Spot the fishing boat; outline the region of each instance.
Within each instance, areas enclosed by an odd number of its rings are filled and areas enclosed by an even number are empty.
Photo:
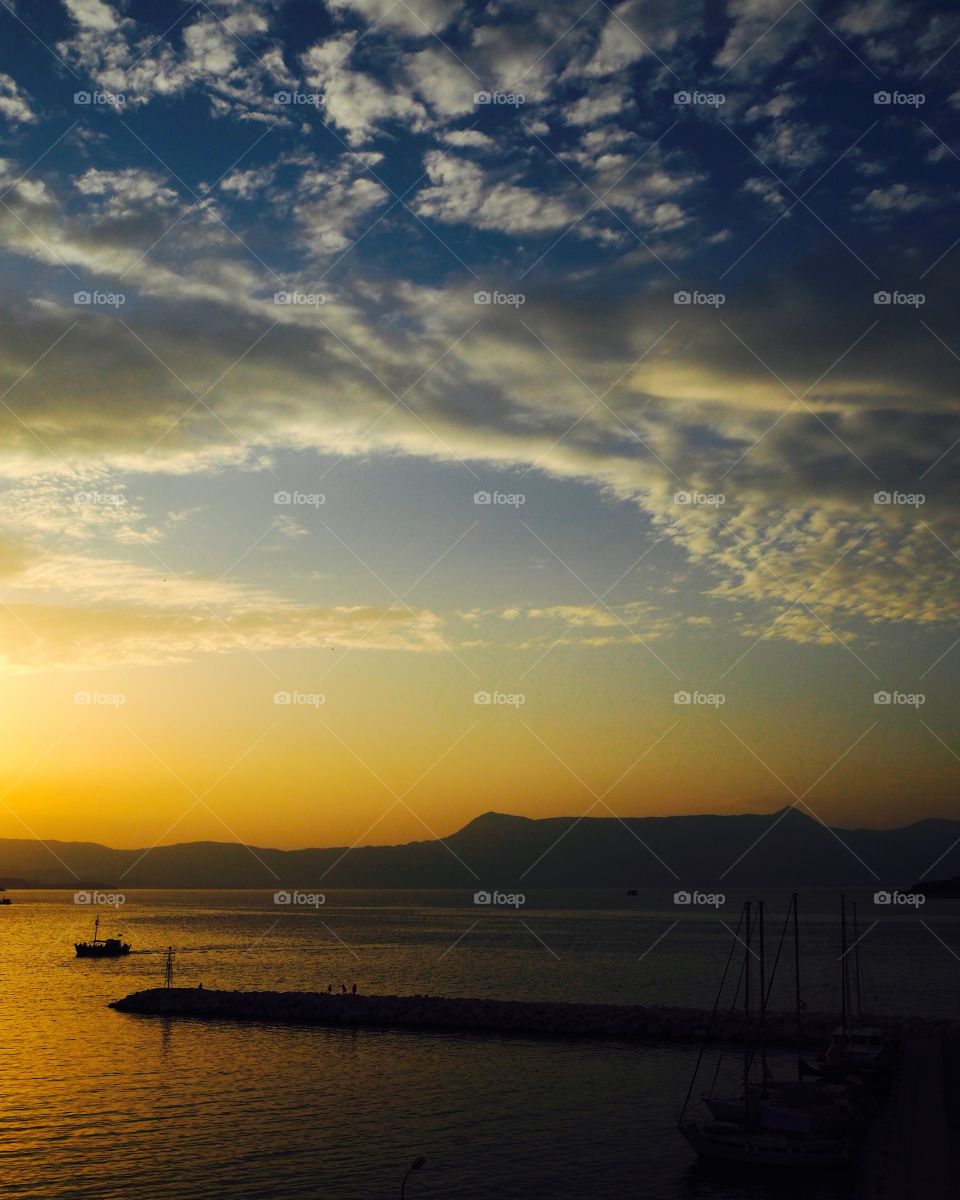
[[[131,948],[129,944],[123,942],[120,934],[115,938],[99,939],[99,915],[95,918],[94,935],[90,942],[83,942],[75,944],[75,949],[77,957],[104,958],[118,957],[129,954]]]
[[[839,1093],[803,1080],[804,1066],[800,1057],[802,1007],[799,994],[799,960],[797,896],[793,896],[777,955],[777,962],[791,915],[794,927],[798,1053],[796,1081],[775,1082],[768,1071],[765,1038],[765,1019],[773,976],[765,979],[763,921],[763,903],[745,902],[734,939],[744,946],[744,960],[734,998],[735,1005],[743,983],[743,1051],[740,1095],[702,1097],[714,1120],[684,1119],[704,1052],[699,1057],[678,1122],[678,1130],[701,1157],[732,1163],[770,1167],[841,1167],[850,1165],[857,1157],[859,1129]],[[754,970],[750,957],[757,958],[759,973],[759,997],[756,1014],[752,1007],[752,978]],[[735,947],[733,943],[710,1020],[716,1016]],[[751,1080],[751,1070],[756,1061],[762,1068],[760,1080]],[[717,1082],[722,1055],[713,1078]],[[756,940],[759,953],[751,945]]]

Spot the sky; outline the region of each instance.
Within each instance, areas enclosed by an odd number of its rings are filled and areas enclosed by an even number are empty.
[[[772,0],[458,4],[443,0],[2,1],[0,8],[0,756],[0,836],[87,840],[132,847],[208,838],[284,847],[406,841],[446,835],[489,809],[535,816],[777,811],[789,803],[832,825],[886,827],[958,812],[960,614],[958,224],[960,14],[946,5]]]

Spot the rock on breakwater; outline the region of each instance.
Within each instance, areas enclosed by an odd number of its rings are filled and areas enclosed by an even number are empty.
[[[739,1043],[743,1034],[742,1012],[720,1011],[711,1025],[709,1012],[697,1009],[502,1000],[415,995],[332,995],[328,993],[157,988],[137,992],[110,1004],[117,1011],[133,1014],[235,1020],[306,1025],[487,1032],[531,1036],[582,1037],[693,1042]],[[796,1036],[796,1017],[791,1013],[768,1013],[765,1020],[768,1044],[794,1047]],[[960,1036],[960,1021],[943,1023],[888,1019],[881,1022],[893,1036],[919,1031]],[[811,1047],[825,1045],[839,1018],[833,1014],[804,1014],[804,1041]]]

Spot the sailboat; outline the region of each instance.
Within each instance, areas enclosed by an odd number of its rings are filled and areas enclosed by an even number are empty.
[[[846,896],[841,895],[841,1025],[832,1031],[830,1044],[818,1065],[825,1076],[837,1078],[849,1074],[857,1074],[880,1087],[889,1082],[892,1073],[895,1047],[881,1027],[865,1024],[863,1020],[863,976],[857,918],[857,904],[852,904],[853,945],[848,948],[847,939]],[[849,953],[851,949],[854,956],[854,984],[852,995],[849,974]],[[855,996],[855,1013],[852,1021],[850,1016]]]
[[[763,902],[759,903],[754,917],[752,901],[745,902],[736,936],[744,945],[744,961],[736,991],[743,982],[744,1005],[742,1083],[739,1097],[703,1097],[713,1121],[684,1119],[704,1053],[702,1049],[678,1122],[679,1131],[701,1157],[729,1162],[767,1166],[833,1167],[850,1165],[856,1157],[857,1143],[842,1100],[825,1088],[804,1082],[799,1050],[802,1031],[799,992],[799,951],[796,895],[786,918],[794,921],[798,1051],[798,1078],[796,1083],[771,1081],[766,1062],[765,1027],[766,1009],[772,983],[765,980],[763,921]],[[759,962],[759,996],[756,1033],[752,1032],[752,956]],[[750,1076],[758,1048],[763,1077],[755,1083]],[[733,945],[712,1013],[716,1015],[733,952]],[[754,926],[759,934],[759,955],[753,951]]]
[[[100,915],[95,918],[94,935],[91,941],[74,944],[77,957],[94,957],[98,958],[117,957],[129,954],[131,948],[129,944],[123,942],[120,934],[115,938],[100,939],[98,935]]]

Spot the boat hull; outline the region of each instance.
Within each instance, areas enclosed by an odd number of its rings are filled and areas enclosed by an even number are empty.
[[[115,958],[130,954],[130,945],[124,944],[119,946],[106,948],[99,945],[82,944],[75,944],[76,957],[95,958]]]
[[[762,1131],[746,1131],[734,1125],[721,1122],[699,1124],[694,1121],[680,1125],[680,1132],[701,1157],[747,1165],[772,1166],[846,1167],[855,1161],[855,1148],[849,1141],[842,1139],[791,1136]]]

